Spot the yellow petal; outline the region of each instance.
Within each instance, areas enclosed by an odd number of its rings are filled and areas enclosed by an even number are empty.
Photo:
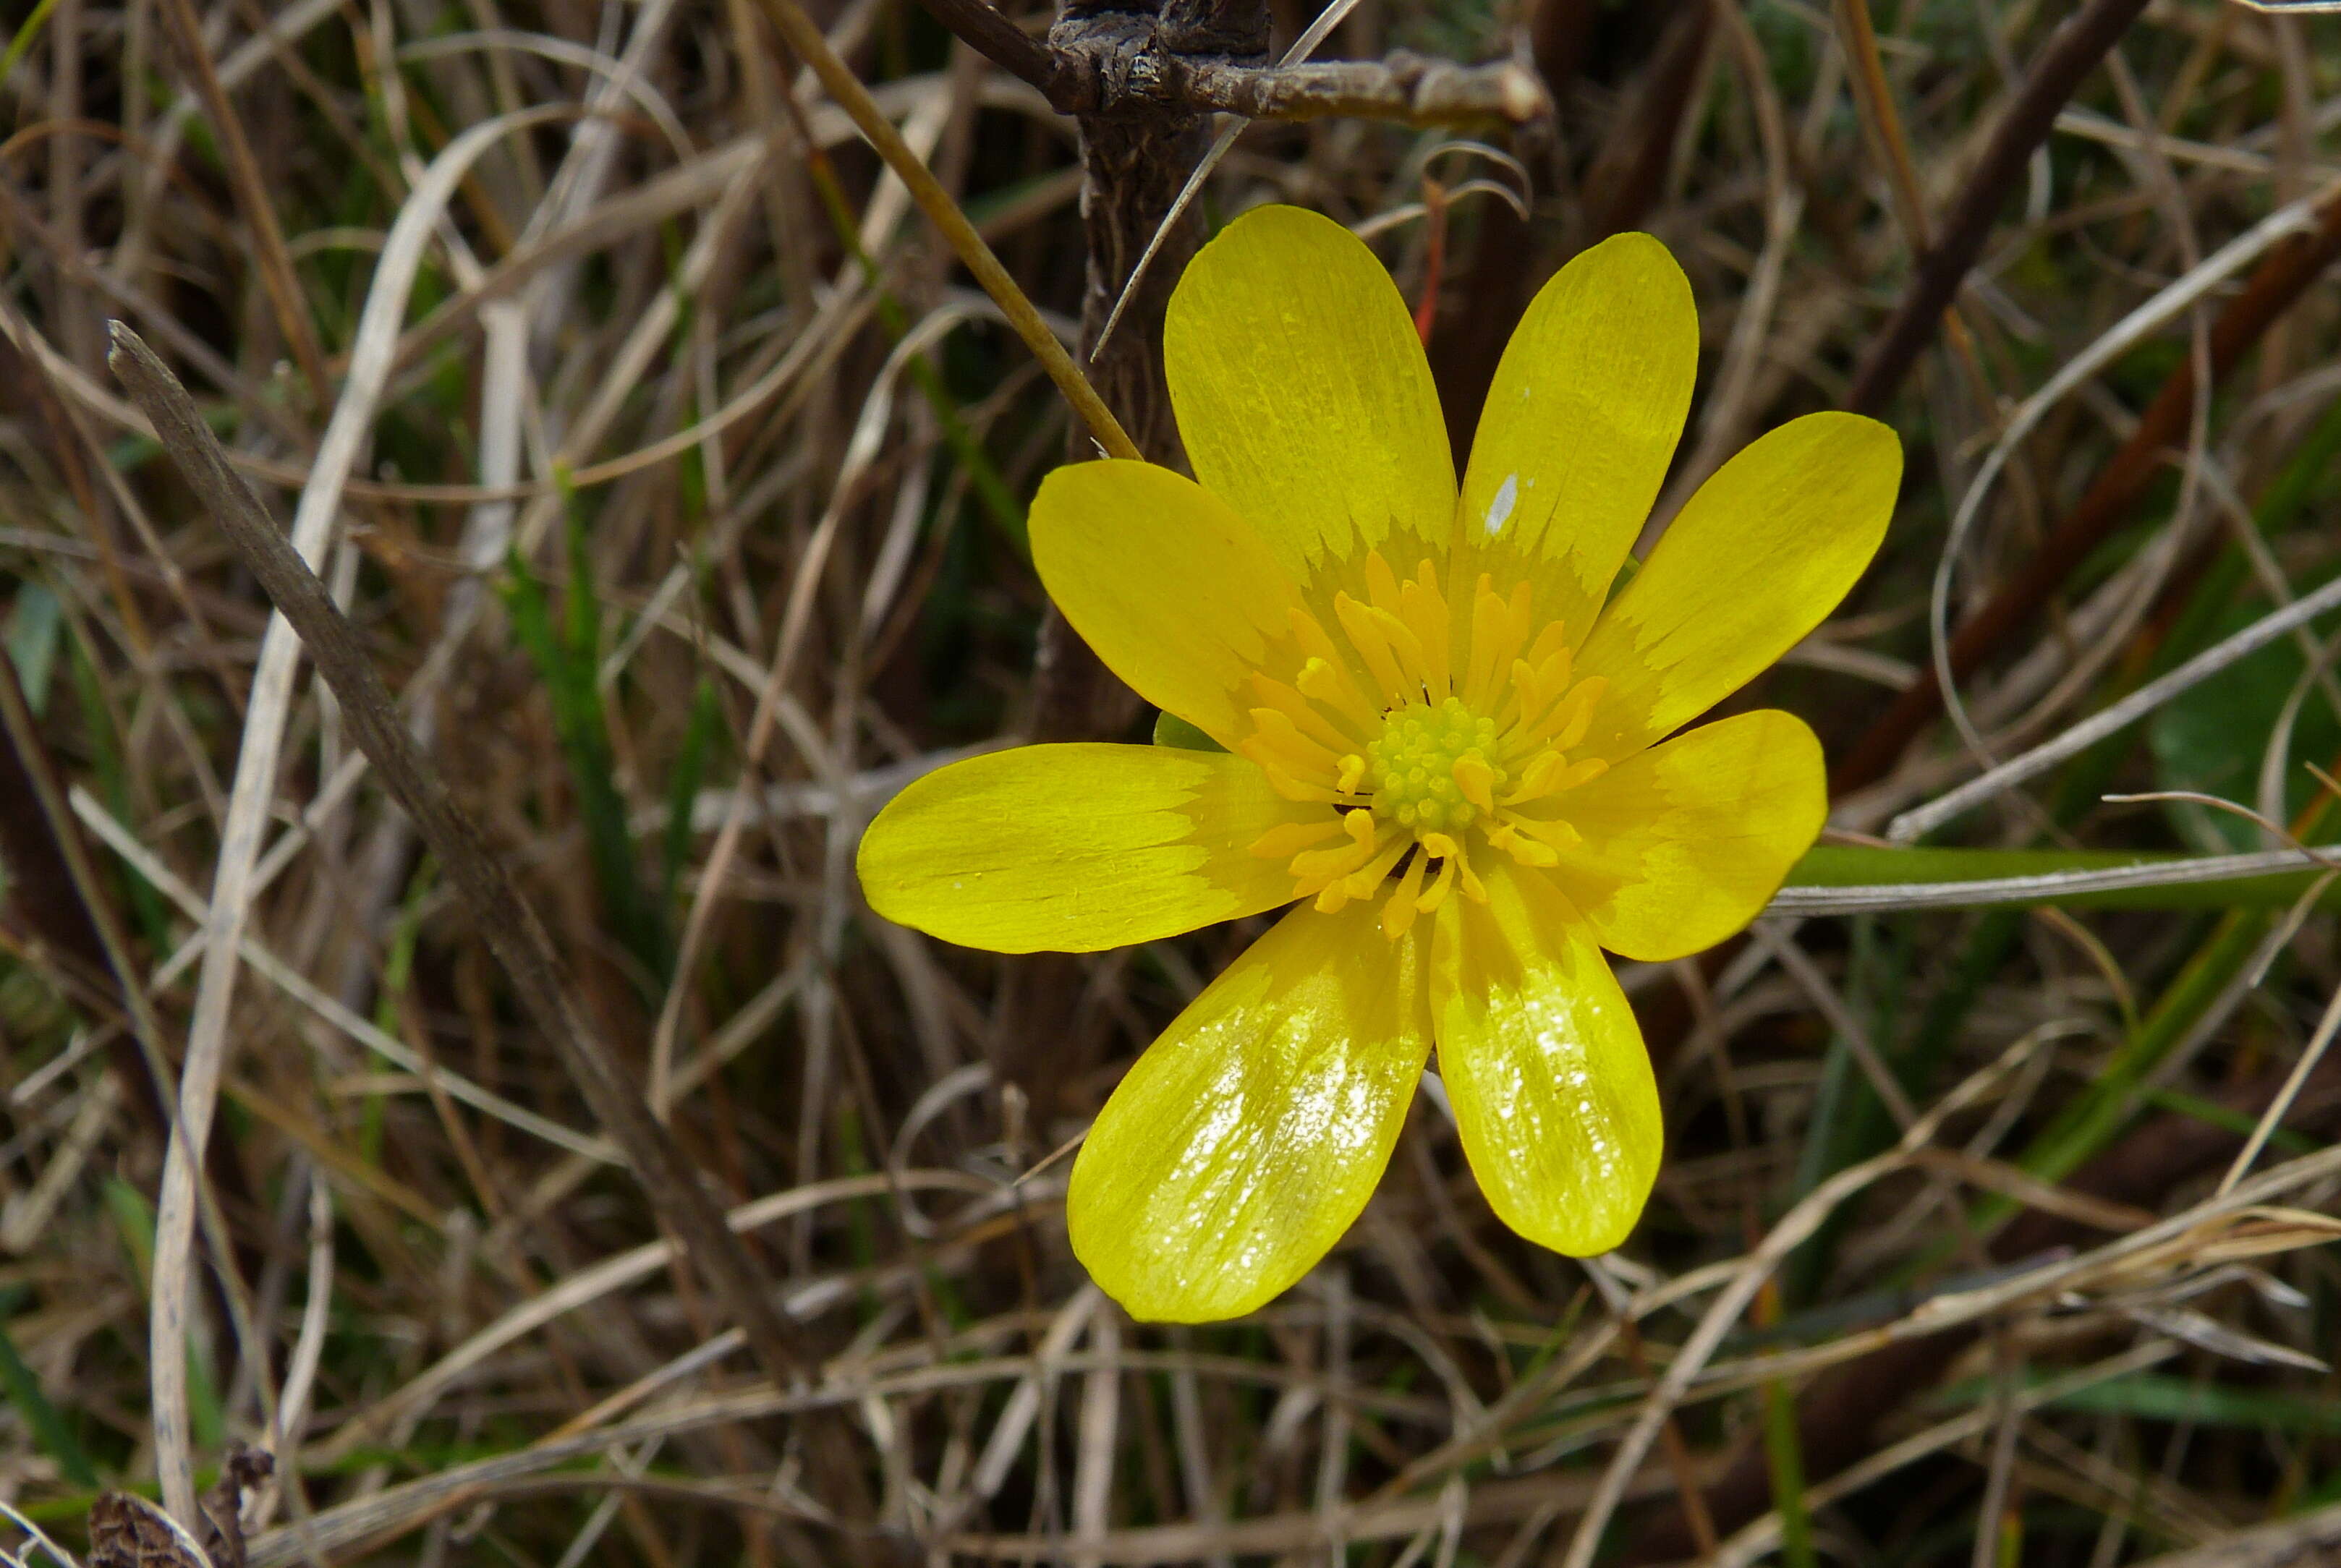
[[[1069,744],[1019,748],[965,759],[913,781],[871,822],[859,849],[858,868],[866,897],[879,915],[951,942],[998,951],[1091,951],[1149,940],[1273,908],[1293,898],[1293,880],[1286,867],[1248,852],[1260,835],[1324,809],[1295,805],[1276,795],[1257,766],[1233,756],[1149,746]]]
[[[1172,471],[1141,462],[1111,460],[1058,468],[1044,480],[1029,513],[1034,561],[1046,588],[1071,622],[1105,663],[1142,696],[1230,748],[1250,731],[1245,711],[1257,699],[1238,689],[1276,640],[1290,639],[1290,611],[1301,603],[1290,580],[1258,533],[1218,498]]]
[[[1165,367],[1180,433],[1197,479],[1259,529],[1295,580],[1308,581],[1329,555],[1346,561],[1380,546],[1402,572],[1446,541],[1456,500],[1453,462],[1429,367],[1407,309],[1387,271],[1362,242],[1329,218],[1295,207],[1267,205],[1239,216],[1201,249],[1184,273],[1170,302],[1165,327]],[[1385,544],[1393,527],[1414,539]]]
[[[1825,770],[1819,742],[1801,719],[1768,709],[1723,719],[1633,756],[1555,802],[1584,841],[1565,853],[1551,873],[1606,948],[1632,958],[1660,962],[1699,951],[1737,933],[1758,914],[1818,835],[1827,814]]]
[[[1431,981],[1440,1072],[1471,1168],[1499,1218],[1527,1238],[1569,1255],[1592,1255],[1619,1246],[1638,1221],[1656,1176],[1664,1138],[1653,1074],[1633,1014],[1585,923],[1545,874],[1496,861],[1487,868],[1485,904],[1449,898],[1436,916]]]
[[[1875,421],[1840,412],[1810,414],[1772,431],[1738,453],[1703,484],[1669,527],[1643,568],[1604,612],[1577,660],[1579,672],[1610,679],[1586,743],[1592,754],[1614,759],[1670,733],[1737,690],[1821,622],[1867,568],[1883,536],[1899,485],[1902,452],[1894,432]]]
[[[1500,582],[1525,579],[1534,583],[1536,620],[1565,622],[1571,645],[1581,644],[1664,480],[1692,394],[1698,345],[1696,313],[1688,280],[1665,246],[1647,234],[1625,233],[1577,255],[1539,290],[1509,341],[1482,410],[1462,491],[1457,534],[1480,564],[1459,564],[1459,581],[1486,569]]]
[[[1295,1283],[1332,1246],[1363,1208],[1388,1160],[1429,1049],[1430,1030],[1419,937],[1386,939],[1375,907],[1360,902],[1330,916],[1304,908],[1290,914],[1211,984],[1141,1057],[1101,1111],[1077,1158],[1067,1202],[1071,1246],[1099,1285],[1139,1320],[1202,1323],[1250,1312]]]

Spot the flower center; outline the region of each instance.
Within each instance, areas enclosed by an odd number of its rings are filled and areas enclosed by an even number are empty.
[[[1479,581],[1468,625],[1451,615],[1433,561],[1402,582],[1377,552],[1364,562],[1368,600],[1338,593],[1332,603],[1340,639],[1307,611],[1294,610],[1290,629],[1301,662],[1290,683],[1254,672],[1253,732],[1239,748],[1287,799],[1326,808],[1325,813],[1270,830],[1251,846],[1257,857],[1289,859],[1297,896],[1329,912],[1390,888],[1380,924],[1394,939],[1459,887],[1466,898],[1486,898],[1472,856],[1498,851],[1526,866],[1552,866],[1581,839],[1559,810],[1558,796],[1607,770],[1606,760],[1569,755],[1585,741],[1605,680],[1572,678],[1572,651],[1559,623],[1535,624],[1529,584],[1499,596],[1486,575]]]
[[[1382,733],[1368,747],[1368,778],[1374,783],[1372,811],[1390,821],[1415,831],[1459,830],[1469,826],[1482,810],[1493,810],[1492,792],[1509,781],[1509,772],[1490,759],[1499,752],[1496,721],[1473,713],[1451,695],[1435,708],[1420,701],[1388,713]]]

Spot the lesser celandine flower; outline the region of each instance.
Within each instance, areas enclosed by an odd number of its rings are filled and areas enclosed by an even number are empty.
[[[1033,555],[1045,585],[1081,636],[1141,694],[1225,749],[1095,744],[1034,746],[961,761],[911,785],[871,825],[859,858],[876,910],[953,942],[1004,951],[1103,949],[1295,905],[1180,1015],[1111,1095],[1076,1160],[1068,1203],[1072,1246],[1099,1283],[1138,1318],[1199,1322],[1246,1313],[1293,1284],[1341,1236],[1378,1182],[1432,1047],[1465,1152],[1494,1210],[1522,1236],[1569,1255],[1608,1251],[1629,1235],[1651,1189],[1663,1138],[1653,1077],[1636,1024],[1601,950],[1650,961],[1685,957],[1737,932],[1760,910],[1824,820],[1823,762],[1810,729],[1785,711],[1747,711],[1669,739],[1815,628],[1871,560],[1899,483],[1899,443],[1874,421],[1822,412],[1769,432],[1701,486],[1629,582],[1609,594],[1661,484],[1691,395],[1698,339],[1688,282],[1659,243],[1627,233],[1576,257],[1536,297],[1500,362],[1459,493],[1431,378],[1401,296],[1363,243],[1321,215],[1273,206],[1239,217],[1188,268],[1170,303],[1165,343],[1170,388],[1196,481],[1139,461],[1081,462],[1049,475],[1030,513]]]

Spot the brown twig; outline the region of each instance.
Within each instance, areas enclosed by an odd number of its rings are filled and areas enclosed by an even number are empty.
[[[1997,125],[1967,184],[1920,262],[1908,290],[1858,369],[1844,406],[1855,412],[1877,415],[1892,398],[1933,333],[1978,256],[2007,197],[2074,92],[2146,7],[2147,0],[2088,0],[2087,5],[2058,27]]]
[[[234,470],[184,388],[134,332],[116,321],[108,363],[156,430],[156,436],[273,602],[292,624],[342,708],[351,733],[447,875],[537,1030],[559,1050],[572,1077],[693,1267],[741,1329],[768,1376],[784,1385],[810,1374],[813,1363],[692,1162],[638,1094],[616,1052],[582,1007],[546,931],[480,831],[418,752],[358,634]],[[831,1426],[812,1444],[820,1494],[847,1518],[868,1516],[862,1475]]]
[[[1510,60],[1470,67],[1400,49],[1376,62],[1320,62],[1259,69],[1206,62],[1183,62],[1152,84],[1141,74],[1132,75],[1130,86],[1175,99],[1187,106],[1236,114],[1253,120],[1302,121],[1336,116],[1368,118],[1419,126],[1438,126],[1492,121],[1520,124],[1549,115],[1550,103],[1533,72]]]
[[[2171,443],[2181,438],[2197,395],[2192,358],[2172,372],[2132,433],[2019,573],[2004,584],[1954,635],[1948,652],[1955,678],[1971,672],[2046,604],[2072,571],[2119,527],[2149,485]],[[2211,328],[2210,354],[2214,382],[2224,377],[2282,313],[2294,303],[2341,251],[2341,196],[2325,206],[2314,231],[2287,238],[2270,252]],[[1892,769],[1907,746],[1940,710],[1942,694],[1931,664],[1897,699],[1840,763],[1832,779],[1832,792],[1839,795],[1875,782]]]
[[[1535,73],[1510,60],[1470,67],[1400,49],[1381,60],[1267,66],[1205,57],[1170,47],[1149,19],[1116,14],[1111,27],[1083,26],[1075,36],[1036,40],[984,0],[921,0],[928,11],[964,42],[1039,91],[1061,113],[1081,115],[1119,114],[1149,110],[1231,113],[1254,120],[1301,121],[1335,116],[1370,118],[1413,125],[1446,125],[1493,121],[1520,124],[1549,115],[1550,103]]]
[[[1029,34],[986,0],[921,0],[924,7],[937,21],[979,53],[1037,89],[1056,107],[1062,67],[1053,49]]]

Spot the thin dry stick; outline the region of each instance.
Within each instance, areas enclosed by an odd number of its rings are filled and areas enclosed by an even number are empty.
[[[1993,769],[1933,801],[1898,815],[1888,827],[1888,837],[1898,843],[1911,843],[1951,819],[2092,746],[2286,634],[2341,606],[2341,581],[2334,581],[2279,610],[2036,748]]]
[[[220,145],[238,202],[252,230],[255,261],[276,322],[320,405],[331,397],[331,383],[322,349],[305,307],[284,234],[274,210],[270,190],[203,38],[201,20],[191,0],[163,0],[160,9],[198,93],[209,128]]]
[[[1907,1129],[1919,1116],[1902,1086],[1844,999],[1789,932],[1775,928],[1767,921],[1750,927],[1750,938],[1778,961],[1847,1043],[1878,1096],[1894,1117],[1898,1128]]]
[[[1959,500],[1938,560],[1928,607],[1934,690],[1964,731],[1968,728],[1956,691],[1957,675],[1949,621],[1949,599],[1953,574],[1964,558],[1967,539],[1996,484],[2024,442],[2057,402],[2166,322],[2202,299],[2229,276],[2297,233],[2316,228],[2319,210],[2341,211],[2341,182],[2316,194],[2278,209],[2117,322],[2016,410]]]
[[[1843,1170],[1818,1186],[1785,1214],[1759,1245],[1738,1262],[1729,1284],[1717,1296],[1640,1407],[1634,1423],[1615,1451],[1566,1553],[1563,1568],[1589,1568],[1609,1520],[1662,1426],[1688,1393],[1695,1378],[1779,1262],[1811,1235],[1838,1205],[1881,1176],[1905,1166],[1931,1141],[1940,1125],[1978,1097],[2021,1057],[2020,1047],[1970,1077],[1907,1130],[1893,1148]],[[1990,1291],[1978,1291],[1972,1297],[1981,1311],[1990,1309]]]
[[[764,11],[792,51],[819,77],[824,88],[902,182],[915,202],[994,301],[1109,457],[1141,461],[1141,453],[1032,304],[954,201],[901,134],[862,84],[832,49],[822,32],[794,0],[762,0]]]
[[[1996,905],[2051,902],[2082,896],[2135,892],[2148,888],[2243,880],[2291,872],[2306,873],[2326,863],[2322,857],[2305,849],[2152,859],[2141,851],[2139,864],[2023,876],[1948,881],[1828,886],[1809,885],[1785,887],[1766,908],[1767,915],[1803,917],[1874,913],[1898,910],[1972,908]],[[2167,798],[2172,791],[2108,799],[2116,802]]]
[[[2335,1504],[2293,1519],[2232,1534],[2194,1549],[2147,1561],[2141,1568],[2304,1568],[2341,1544],[2341,1504]]]
[[[1864,126],[1875,142],[1887,175],[1896,215],[1904,231],[1907,244],[1914,255],[1927,252],[1930,241],[1917,175],[1880,57],[1878,38],[1867,0],[1837,0],[1840,40],[1851,65],[1849,74]]]
[[[1862,1462],[1808,1489],[1807,1501],[1811,1509],[1825,1507],[1922,1458],[1985,1432],[1996,1413],[1985,1406],[1947,1421],[1881,1450]],[[2155,1340],[2105,1361],[2016,1392],[2013,1402],[2024,1413],[2040,1409],[2080,1389],[2152,1366],[2176,1354],[2177,1346],[2167,1340]],[[1703,1568],[1747,1568],[1778,1549],[1782,1531],[1779,1513],[1772,1511],[1742,1527]]]
[[[2018,573],[1969,616],[1951,640],[1935,604],[1929,607],[1938,642],[1949,639],[1948,651],[1899,696],[1832,771],[1832,790],[1839,795],[1881,779],[1946,700],[1941,665],[1962,676],[2003,645],[2013,630],[2039,610],[2067,576],[2130,511],[2164,461],[2163,452],[2196,407],[2194,362],[2191,359],[2166,382],[2129,437]],[[2225,272],[2238,246],[2269,250],[2240,293],[2223,308],[2211,331],[2214,376],[2225,375],[2341,253],[2341,188],[2328,188],[2324,201],[2308,204],[2316,218],[2306,233],[2271,234],[2266,223],[2242,235],[2140,309],[2167,314],[2186,308],[2211,284],[2201,274]],[[2082,363],[2133,326],[2135,312],[2042,390],[2062,397],[2068,377],[2094,374],[2098,363]],[[2302,204],[2296,202],[2267,220],[2291,225],[2300,221]],[[2011,415],[2009,430],[2026,422],[2037,396]],[[1985,484],[1968,483],[1967,498],[1979,503]],[[1997,445],[1986,466],[1994,468],[2006,460]],[[1963,541],[1967,524],[1955,518],[1953,533]]]
[[[1847,395],[1845,407],[1861,412],[1878,413],[1898,390],[1980,254],[2008,191],[2054,126],[2057,114],[2146,6],[2147,0],[2094,0],[2062,25],[2043,48],[2030,74],[1995,127],[1990,140],[1896,312],[1875,337]]]
[[[672,1113],[672,1063],[688,985],[746,823],[754,775],[761,763],[808,631],[817,588],[862,474],[876,458],[892,410],[894,380],[913,357],[925,352],[960,318],[938,313],[902,336],[882,368],[870,402],[854,429],[830,501],[797,566],[771,666],[761,681],[741,759],[741,786],[732,791],[722,825],[701,875],[676,951],[673,974],[654,1027],[649,1091],[652,1112],[663,1120]]]
[[[2242,1179],[2291,1108],[2306,1083],[2331,1045],[2337,1029],[2341,1029],[2341,991],[2337,991],[2325,1010],[2312,1037],[2295,1067],[2262,1116],[2219,1185],[2218,1192],[2224,1195]]]
[[[281,613],[292,625],[342,707],[350,731],[436,858],[508,978],[537,1031],[555,1046],[598,1119],[626,1154],[630,1168],[702,1278],[711,1285],[771,1377],[784,1384],[801,1377],[810,1362],[794,1331],[775,1308],[761,1276],[682,1150],[641,1100],[617,1056],[579,1004],[549,937],[477,829],[416,750],[357,634],[232,468],[187,392],[135,333],[117,321],[109,364],[156,429],[158,438]],[[822,1496],[848,1510],[863,1495],[862,1476],[827,1424],[828,1440],[812,1444]]]
[[[157,1208],[150,1331],[157,1458],[166,1504],[175,1516],[198,1522],[186,1429],[185,1336],[187,1275],[202,1152],[208,1140],[224,1058],[244,928],[258,888],[254,873],[273,799],[297,665],[298,645],[282,619],[272,617],[263,639],[214,870],[204,952]],[[385,243],[362,315],[348,374],[295,511],[289,544],[272,526],[270,540],[309,562],[322,561],[338,512],[341,485],[356,463],[387,379],[405,301],[442,210],[464,170],[502,135],[571,111],[557,105],[474,126],[448,144],[403,205]]]

